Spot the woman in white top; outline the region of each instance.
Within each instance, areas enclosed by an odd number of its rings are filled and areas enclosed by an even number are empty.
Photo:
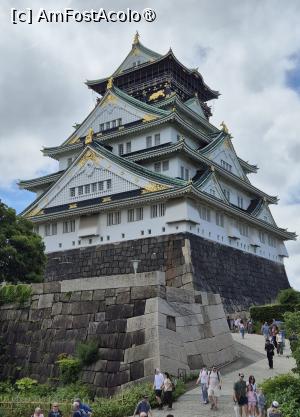
[[[217,410],[218,408],[218,397],[220,397],[221,393],[221,376],[219,372],[215,366],[213,366],[211,371],[208,374],[208,395],[211,405],[211,409],[213,409]]]
[[[200,371],[199,376],[196,382],[196,384],[198,384],[200,383],[202,395],[202,399],[204,404],[208,404],[208,374],[207,367],[204,365],[202,369]]]

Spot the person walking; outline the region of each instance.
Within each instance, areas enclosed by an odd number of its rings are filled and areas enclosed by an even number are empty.
[[[172,398],[173,385],[170,376],[168,372],[165,372],[165,377],[162,388],[163,388],[164,398],[164,404],[166,404],[168,405],[168,409],[170,410],[172,409],[173,397]]]
[[[253,389],[253,391],[255,391],[256,393],[257,387],[255,377],[252,375],[250,375],[248,380],[248,384],[246,385],[252,385]]]
[[[266,400],[264,395],[261,389],[258,389],[257,396],[257,405],[259,416],[260,417],[265,417],[265,412]]]
[[[277,354],[279,355],[283,355],[283,336],[282,331],[280,331],[277,336]]]
[[[242,337],[242,339],[244,339],[245,333],[245,326],[243,320],[240,320],[239,326],[239,330]]]
[[[248,408],[248,416],[250,417],[254,417],[257,403],[257,399],[256,394],[253,388],[253,386],[252,384],[248,384],[247,392]]]
[[[265,351],[267,352],[267,356],[270,370],[271,369],[273,369],[273,363],[274,349],[274,345],[269,341],[271,340],[267,339],[265,345]]]
[[[270,334],[270,330],[267,322],[266,322],[262,325],[261,330],[261,332],[263,335],[266,341],[268,339]]]
[[[134,411],[133,417],[135,417],[137,413],[139,416],[140,417],[145,417],[152,416],[152,413],[150,404],[148,400],[148,395],[145,394],[142,399],[137,405]]]
[[[277,349],[277,340],[278,328],[276,324],[273,324],[271,328],[271,340],[275,348]]]
[[[282,414],[280,410],[279,409],[279,403],[277,401],[273,401],[270,408],[267,411],[267,417],[282,417]]]
[[[245,380],[244,379],[244,375],[243,373],[239,373],[239,380],[235,383],[233,387],[234,391],[233,395],[234,403],[238,405],[239,409],[239,413],[240,417],[242,417],[244,412],[245,417],[247,417],[247,407],[248,403],[247,392],[247,385]]]
[[[218,410],[218,398],[220,397],[221,393],[221,376],[219,372],[216,367],[217,366],[213,366],[211,371],[208,374],[208,395],[211,406],[211,410],[212,409]]]
[[[247,330],[248,334],[252,334],[253,332],[253,322],[251,318],[249,318],[249,320],[247,322]]]
[[[156,367],[155,372],[153,387],[155,394],[156,400],[158,404],[158,408],[161,409],[162,409],[162,388],[164,381],[164,377],[160,370],[157,368]]]
[[[50,411],[48,415],[48,417],[62,417],[63,415],[62,413],[59,409],[59,407],[58,403],[53,403]]]
[[[203,404],[207,404],[209,403],[208,398],[208,371],[206,366],[204,365],[200,371],[199,376],[196,382],[196,384],[198,384],[200,383],[202,395],[202,398]]]

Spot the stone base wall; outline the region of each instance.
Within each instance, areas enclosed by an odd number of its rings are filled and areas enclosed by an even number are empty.
[[[0,307],[0,375],[2,379],[29,376],[43,382],[60,375],[56,364],[57,356],[62,353],[74,355],[76,343],[95,339],[99,346],[99,360],[82,371],[81,379],[91,387],[97,395],[111,395],[121,387],[132,383],[137,380],[152,379],[154,368],[159,367],[177,376],[179,369],[184,369],[188,373],[194,369],[199,369],[202,364],[221,364],[232,361],[235,357],[232,338],[229,332],[220,296],[196,291],[167,287],[164,272],[145,273],[59,281],[33,285],[33,293],[31,301],[22,306],[6,305]]]
[[[275,299],[280,289],[289,288],[289,284],[283,264],[278,263],[190,234],[186,234],[167,235],[79,249],[48,254],[48,261],[46,273],[46,281],[56,281],[95,276],[125,274],[133,272],[131,260],[136,259],[140,260],[138,272],[147,272],[159,270],[166,272],[166,286],[212,292],[220,294],[226,313],[248,310],[251,305],[268,303]]]

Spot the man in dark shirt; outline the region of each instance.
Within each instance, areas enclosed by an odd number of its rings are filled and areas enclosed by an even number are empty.
[[[48,417],[62,417],[62,414],[57,403],[53,403],[52,406],[52,408],[48,415]]]
[[[148,396],[146,395],[144,395],[142,400],[138,403],[134,412],[133,417],[137,414],[140,416],[152,416],[151,407],[148,401]]]
[[[239,380],[234,384],[234,393],[233,395],[234,401],[239,407],[239,412],[241,417],[242,417],[243,413],[243,409],[244,411],[245,416],[247,416],[247,407],[248,401],[246,391],[247,393],[247,386],[245,381],[244,380],[244,374],[240,372],[239,376]]]
[[[267,356],[270,370],[271,369],[273,369],[273,362],[274,350],[274,346],[267,338],[265,345],[265,349],[267,353]]]
[[[80,404],[78,402],[74,402],[73,405],[73,412],[72,417],[81,417],[82,415],[80,409]]]

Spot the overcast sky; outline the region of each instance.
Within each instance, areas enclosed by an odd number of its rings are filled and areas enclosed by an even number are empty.
[[[1,0],[0,7],[1,30],[0,47],[0,199],[20,212],[35,196],[27,191],[19,191],[16,185],[17,179],[28,179],[57,170],[56,161],[42,156],[40,149],[44,146],[57,146],[72,132],[72,124],[81,122],[94,105],[97,96],[83,84],[85,80],[109,76],[129,52],[135,30],[139,31],[144,45],[162,54],[166,53],[171,45],[176,56],[188,67],[198,67],[208,85],[222,94],[213,104],[213,117],[211,121],[218,126],[224,119],[234,137],[233,143],[240,157],[260,167],[258,174],[249,175],[252,183],[272,195],[278,195],[280,199],[278,206],[271,206],[277,225],[300,233],[300,24],[300,2],[296,0],[283,1],[239,0],[200,0],[104,1],[63,1]],[[43,3],[46,11],[61,11],[66,7],[81,11],[91,9],[124,10],[128,7],[140,11],[150,6],[156,11],[157,19],[152,23],[51,23],[34,21],[32,25],[21,23],[15,25],[11,23],[11,8],[23,9],[32,8],[35,17]],[[285,262],[291,285],[300,290],[300,242],[287,242],[290,258]]]

